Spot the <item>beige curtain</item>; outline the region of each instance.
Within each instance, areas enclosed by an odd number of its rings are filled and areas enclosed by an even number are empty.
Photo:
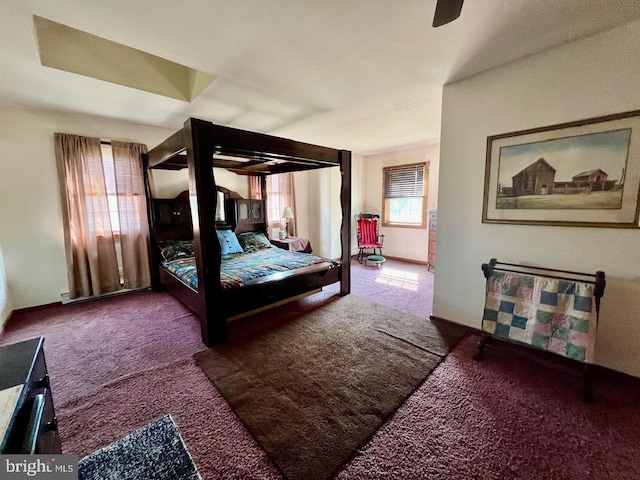
[[[249,176],[249,190],[251,199],[262,199],[261,184],[261,176]]]
[[[64,177],[64,186],[66,194],[66,210],[67,256],[70,297],[73,298],[104,294],[121,288],[118,267],[115,244],[113,236],[107,198],[100,143],[99,139],[56,133],[54,137],[56,157],[60,170]]]
[[[141,155],[147,152],[146,145],[113,141],[112,147],[115,170],[116,185],[120,226],[120,243],[121,247],[124,288],[140,288],[150,286],[149,246],[149,237],[143,169]]]
[[[292,173],[272,175],[267,176],[267,219],[270,232],[275,227],[285,226],[286,222],[280,219],[284,209],[287,205],[293,210],[294,218],[289,220],[289,232],[291,236],[296,236],[296,220],[297,214],[295,206],[294,181]]]

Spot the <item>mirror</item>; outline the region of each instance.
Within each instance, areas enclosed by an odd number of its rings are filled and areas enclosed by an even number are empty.
[[[241,221],[250,219],[249,218],[249,206],[247,202],[239,202],[238,209],[239,207],[239,220]]]
[[[219,191],[217,193],[217,204],[215,216],[215,222],[226,222],[225,207],[225,196],[223,192]]]
[[[262,217],[261,210],[261,204],[256,202],[257,203],[253,203],[252,208],[253,219],[258,220]]]

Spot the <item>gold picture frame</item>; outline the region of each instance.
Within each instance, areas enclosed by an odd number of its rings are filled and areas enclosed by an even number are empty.
[[[487,140],[482,223],[594,227],[639,228],[640,162],[640,110],[491,136]]]

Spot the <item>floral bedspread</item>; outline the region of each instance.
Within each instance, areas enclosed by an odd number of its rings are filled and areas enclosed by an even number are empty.
[[[273,247],[254,252],[229,255],[223,257],[221,267],[221,283],[224,290],[228,290],[242,286],[247,282],[254,279],[275,273],[292,270],[324,262],[330,262],[337,265],[335,261],[325,258],[298,252],[289,251]],[[197,290],[198,286],[198,279],[194,257],[190,257],[163,263],[163,266],[186,284]]]

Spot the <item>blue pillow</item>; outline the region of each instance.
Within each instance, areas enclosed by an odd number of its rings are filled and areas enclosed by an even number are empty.
[[[232,230],[217,230],[217,234],[218,238],[221,248],[221,255],[227,255],[235,253],[242,253],[244,252],[238,241],[238,240],[235,234]]]

